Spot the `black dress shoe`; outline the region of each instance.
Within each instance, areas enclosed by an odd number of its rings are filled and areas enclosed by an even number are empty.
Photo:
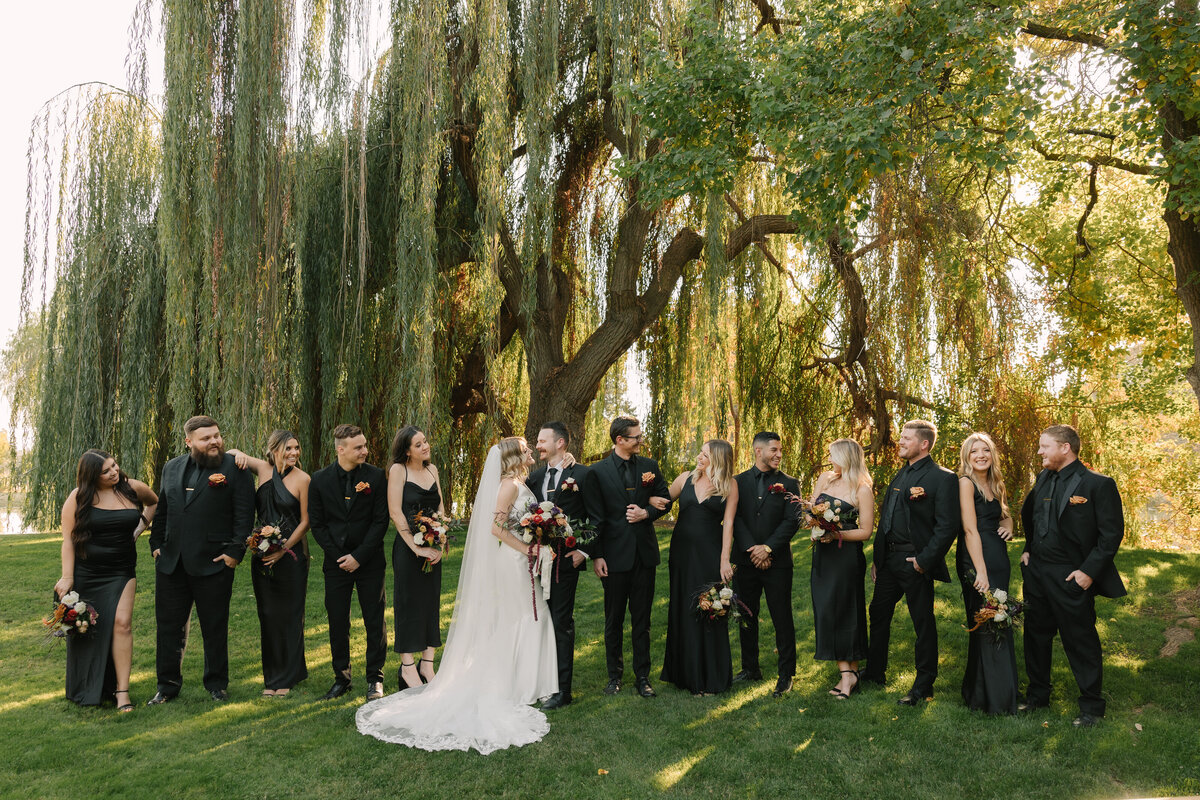
[[[351,683],[343,683],[339,681],[335,681],[328,691],[320,699],[327,700],[335,699],[347,693],[351,687]]]
[[[897,700],[897,704],[903,706],[914,707],[919,705],[924,700],[932,699],[932,694],[925,695],[925,694],[918,692],[911,691]]]
[[[635,685],[638,695],[644,698],[651,698],[656,697],[656,693],[650,684],[647,678],[638,678]]]
[[[1044,702],[1029,700],[1018,702],[1017,708],[1018,712],[1025,713],[1033,711],[1040,708],[1049,708],[1049,702]]]
[[[603,691],[604,694],[609,695],[614,695],[620,692],[622,688],[622,683],[620,679],[613,678],[615,679],[610,679],[607,685]]]
[[[369,682],[366,697],[367,701],[380,699],[384,696],[383,683],[382,681],[378,681],[374,682]]]
[[[155,695],[146,702],[147,706],[163,704],[167,703],[175,699],[175,695],[164,694],[162,691],[157,691]]]
[[[750,670],[744,669],[735,675],[733,679],[735,682],[748,681],[756,681],[761,680],[763,676],[761,670]]]
[[[570,692],[557,692],[545,700],[540,707],[544,710],[549,710],[559,708],[568,705],[573,701]]]
[[[1086,713],[1080,713],[1080,715],[1074,719],[1072,724],[1076,728],[1086,728],[1095,727],[1099,722],[1098,718]]]
[[[789,676],[779,676],[776,686],[772,693],[773,698],[780,698],[784,696],[784,694],[791,690],[793,683],[793,678]]]
[[[210,696],[214,701],[221,702],[227,701],[229,698],[228,692],[223,689],[214,689],[209,692]]]

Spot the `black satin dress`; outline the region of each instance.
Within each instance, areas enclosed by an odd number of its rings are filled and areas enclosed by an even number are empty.
[[[983,710],[990,714],[1015,714],[1017,710],[1018,686],[1013,632],[1011,626],[1002,630],[998,639],[990,632],[982,628],[969,634],[967,662],[962,687],[962,696],[967,706],[974,710]],[[977,488],[974,494],[975,513],[989,584],[992,589],[1009,590],[1011,571],[1006,542],[998,536],[1001,508],[998,498],[988,502]],[[968,628],[974,627],[974,616],[983,604],[983,597],[974,587],[974,568],[965,544],[964,535],[960,534],[957,546],[956,565],[962,588]]]
[[[429,647],[441,646],[440,620],[442,564],[438,561],[428,572],[422,571],[427,559],[415,554],[398,533],[393,545],[392,559],[394,574],[394,618],[396,631],[394,649],[398,653],[417,653]],[[428,490],[409,480],[405,480],[403,489],[401,510],[411,529],[416,514],[432,515],[441,507],[441,496],[436,481]]]
[[[97,610],[97,620],[88,635],[67,635],[66,680],[66,697],[79,705],[94,706],[111,697],[116,688],[116,677],[112,657],[113,623],[120,598],[128,582],[134,580],[136,569],[136,551],[133,533],[140,521],[140,508],[106,509],[92,507],[91,513],[91,535],[84,547],[84,558],[75,560],[73,590],[77,592],[81,600],[90,603]]]
[[[264,687],[269,690],[290,689],[308,677],[305,655],[305,609],[310,561],[306,534],[293,550],[294,558],[286,553],[269,568],[265,567],[260,559],[253,558],[251,571],[260,627]],[[256,494],[257,523],[278,525],[284,536],[289,537],[300,522],[300,500],[287,489],[279,472],[273,469],[272,479],[258,487]]]
[[[815,647],[814,660],[854,662],[866,658],[868,645],[865,590],[866,562],[863,551],[863,541],[834,540],[828,543],[816,543],[813,548],[810,581],[814,618]],[[854,513],[853,520],[841,523],[843,531],[858,528],[858,514]],[[817,502],[831,502],[837,498],[822,492],[817,498]],[[857,508],[842,498],[843,507]]]
[[[697,598],[701,591],[720,580],[720,560],[725,500],[715,494],[699,503],[690,475],[680,494],[678,519],[673,529],[668,558],[670,584],[666,641],[661,678],[693,693],[716,693],[728,690],[732,683],[732,667],[727,616],[715,622],[701,618],[696,612]]]

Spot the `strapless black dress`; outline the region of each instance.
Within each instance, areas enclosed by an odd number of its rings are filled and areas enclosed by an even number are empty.
[[[271,690],[289,689],[308,677],[304,643],[305,609],[310,562],[306,535],[293,550],[295,559],[285,553],[269,570],[260,560],[252,559],[251,574],[259,619],[264,687]],[[285,536],[290,536],[300,521],[300,501],[287,488],[280,473],[275,469],[271,480],[257,488],[256,505],[258,524],[277,524]]]

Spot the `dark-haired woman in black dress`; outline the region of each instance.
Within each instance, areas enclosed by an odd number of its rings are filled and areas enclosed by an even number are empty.
[[[430,462],[431,448],[425,433],[413,425],[398,430],[392,446],[392,462],[388,475],[388,508],[397,531],[392,551],[394,590],[395,651],[401,655],[400,688],[411,688],[434,679],[435,673],[433,667],[436,648],[440,646],[441,562],[442,552],[439,548],[417,545],[413,538],[413,524],[415,516],[445,513],[437,469]],[[419,654],[420,668],[416,665],[414,654]],[[431,566],[427,572],[424,568],[427,562]]]
[[[310,476],[298,467],[300,448],[298,440],[289,430],[275,430],[267,437],[267,460],[255,459],[236,450],[229,450],[239,467],[249,467],[257,475],[256,508],[258,525],[278,525],[282,534],[287,537],[286,548],[292,551],[292,556],[283,551],[252,559],[251,573],[259,620],[264,684],[263,697],[285,697],[295,685],[307,678],[304,636],[305,608],[310,561],[306,535],[309,527],[307,506]]]
[[[92,603],[97,612],[97,620],[88,636],[67,636],[66,697],[74,702],[86,706],[98,705],[111,696],[122,713],[134,710],[129,696],[132,650],[132,613],[135,591],[136,539],[152,519],[159,498],[141,481],[129,479],[109,454],[92,448],[82,455],[77,465],[77,487],[71,492],[62,509],[62,575],[53,588],[58,599],[74,591],[82,602]]]
[[[1007,551],[1007,540],[1012,537],[1012,521],[1006,501],[1005,488],[993,440],[986,433],[972,433],[963,443],[960,455],[959,476],[962,529],[956,550],[956,564],[962,588],[968,629],[975,626],[974,615],[983,605],[983,592],[1001,590],[1008,593],[1011,567]],[[993,714],[1016,714],[1018,698],[1017,670],[1012,628],[1008,626],[996,635],[982,628],[969,633],[967,663],[962,686],[963,700],[969,708]]]
[[[697,614],[698,595],[710,585],[723,581],[728,587],[733,575],[730,560],[733,524],[738,498],[737,482],[733,480],[733,457],[731,445],[723,440],[710,440],[703,445],[694,471],[680,474],[670,486],[670,499],[680,498],[679,514],[672,533],[668,561],[670,581],[667,632],[661,679],[700,696],[723,692],[732,685],[732,667],[727,616],[718,620],[707,620]],[[655,507],[664,508],[670,503],[664,498],[652,498]]]

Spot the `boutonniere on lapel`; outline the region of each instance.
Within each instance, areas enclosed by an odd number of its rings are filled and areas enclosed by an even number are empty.
[[[208,484],[210,487],[219,488],[225,486],[227,483],[227,477],[222,473],[214,473],[208,477]]]
[[[924,488],[919,486],[910,487],[909,496],[910,501],[919,501],[924,499],[926,495],[926,492]]]
[[[579,492],[579,486],[576,480],[572,477],[568,477],[559,484],[558,491],[575,492]]]
[[[769,486],[768,490],[770,494],[786,494],[786,489],[782,483],[774,483]]]
[[[654,473],[647,471],[642,474],[641,478],[642,486],[647,487],[652,485],[655,483],[656,477]]]
[[[1069,505],[1080,505],[1084,504],[1088,502],[1087,498],[1080,496],[1071,496],[1069,499]]]
[[[355,485],[355,492],[364,494],[369,495],[371,494],[371,487],[369,483],[364,481],[361,481]]]

